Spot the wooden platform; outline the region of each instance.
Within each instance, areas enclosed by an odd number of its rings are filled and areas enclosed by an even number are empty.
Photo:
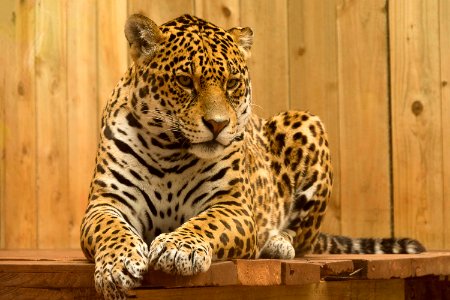
[[[152,269],[145,278],[142,287],[132,292],[132,296],[142,299],[234,299],[386,299],[450,299],[450,252],[433,252],[415,255],[313,255],[291,261],[273,260],[239,260],[213,263],[209,271],[192,277],[172,276]],[[0,299],[101,299],[95,292],[93,280],[94,265],[86,261],[80,251],[0,251]]]

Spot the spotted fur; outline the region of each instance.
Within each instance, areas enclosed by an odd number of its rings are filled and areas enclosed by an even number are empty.
[[[212,260],[261,257],[290,259],[310,252],[325,253],[419,252],[425,250],[417,241],[406,239],[402,240],[352,239],[321,234],[320,229],[332,189],[332,169],[326,133],[321,119],[307,112],[289,111],[264,120],[251,113],[251,85],[246,62],[250,55],[253,33],[249,28],[236,28],[226,31],[210,23],[189,15],[182,16],[159,27],[145,16],[133,15],[128,19],[125,30],[134,63],[117,85],[104,111],[94,177],[91,184],[90,199],[81,228],[81,244],[86,257],[95,262],[95,281],[97,289],[108,299],[124,299],[126,291],[137,286],[149,266],[174,274],[190,275],[208,270]]]

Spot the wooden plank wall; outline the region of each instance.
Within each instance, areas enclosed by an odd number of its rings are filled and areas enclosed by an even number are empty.
[[[444,1],[439,4],[439,22],[440,56],[440,65],[445,66],[446,67],[441,67],[441,78],[440,82],[441,92],[441,105],[442,127],[442,136],[443,140],[442,144],[443,154],[443,218],[443,228],[446,228],[443,239],[443,247],[450,247],[450,236],[449,232],[450,224],[450,203],[449,199],[450,191],[450,156],[449,152],[450,146],[450,54],[450,1]]]
[[[0,6],[1,16],[0,20],[1,40],[2,47],[5,52],[1,55],[2,79],[0,83],[1,103],[3,110],[0,114],[4,117],[0,122],[3,137],[2,148],[1,188],[0,237],[1,247],[20,248],[32,248],[37,247],[37,212],[38,208],[37,193],[37,119],[36,107],[37,97],[36,91],[35,42],[36,7],[35,3],[25,2],[21,4],[11,1],[4,1]]]
[[[129,64],[123,28],[127,15],[141,11],[160,24],[184,13],[196,14],[224,27],[251,26],[256,36],[249,65],[254,89],[254,110],[263,117],[288,109],[307,109],[321,116],[328,128],[335,172],[335,187],[324,229],[329,232],[357,236],[410,236],[421,239],[431,249],[450,248],[450,68],[450,0],[375,0],[371,1],[317,0],[166,0],[96,0],[5,0],[0,3],[0,40],[3,50],[0,60],[0,248],[77,248],[79,224],[87,202],[88,185],[92,174],[101,111],[114,86]]]
[[[448,16],[440,12],[440,8],[448,7],[448,1],[437,0],[425,1],[414,0],[405,2],[395,1],[390,9],[391,77],[393,151],[394,193],[395,233],[403,235],[415,234],[423,237],[425,244],[433,244],[438,248],[448,247],[449,225],[447,221],[450,215],[448,208],[449,194],[444,194],[444,189],[448,189],[449,179],[448,170],[444,171],[444,167],[448,167],[449,149],[444,147],[444,142],[448,144],[449,133],[448,120],[450,116],[448,109],[448,89],[442,77],[448,76],[450,66],[448,62],[449,53],[448,43],[441,46],[441,38],[448,39]],[[447,233],[444,237],[438,227]]]

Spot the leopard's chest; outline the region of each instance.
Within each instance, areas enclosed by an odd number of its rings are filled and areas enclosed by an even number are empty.
[[[197,215],[212,205],[217,195],[224,194],[230,190],[229,179],[225,171],[229,169],[224,162],[202,162],[180,173],[166,173],[163,179],[155,181],[147,187],[146,193],[152,196],[152,204],[155,212],[151,218],[151,223],[149,229],[146,234],[146,238],[149,242],[161,233],[171,232],[191,218]]]

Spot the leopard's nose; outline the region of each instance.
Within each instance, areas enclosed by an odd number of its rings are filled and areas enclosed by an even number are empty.
[[[216,138],[225,127],[229,124],[230,120],[228,119],[224,120],[214,119],[207,119],[203,117],[202,116],[202,120],[204,124],[213,134],[214,138]]]

